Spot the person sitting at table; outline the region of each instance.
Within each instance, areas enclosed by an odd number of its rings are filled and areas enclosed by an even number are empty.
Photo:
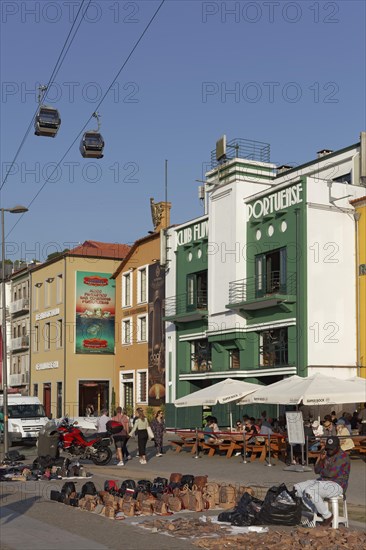
[[[261,419],[257,419],[257,424],[259,428],[259,433],[264,436],[273,435],[274,432],[273,431],[271,427],[267,425],[269,423],[264,423],[266,422]]]
[[[219,430],[217,423],[217,419],[211,416],[206,419],[207,423],[204,429],[204,439],[205,443],[212,444],[219,444],[223,442],[223,439],[218,438],[214,433],[214,432],[218,432]]]
[[[350,436],[350,432],[347,428],[345,424],[345,420],[342,418],[338,420],[336,425],[337,435],[340,439],[340,446],[342,451],[347,451],[355,447],[352,439],[348,437],[348,438],[344,436]]]
[[[324,418],[323,427],[324,436],[326,437],[335,436],[336,434],[336,428],[334,424],[332,423],[330,415],[326,415]]]
[[[239,418],[235,424],[235,428],[234,426],[233,431],[238,432],[242,432],[243,430],[243,425]]]
[[[255,425],[252,421],[252,419],[248,419],[245,423],[244,427],[244,431],[246,434],[247,439],[248,437],[248,444],[255,444],[255,438],[258,433],[258,431]]]
[[[324,435],[324,430],[322,425],[316,420],[315,419],[311,425],[313,434],[316,438],[318,438]],[[310,451],[318,451],[320,448],[320,439],[316,439],[309,448]]]

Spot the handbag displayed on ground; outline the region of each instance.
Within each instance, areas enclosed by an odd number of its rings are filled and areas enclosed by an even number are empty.
[[[294,492],[289,492],[285,484],[281,484],[280,486],[274,486],[269,489],[264,500],[263,504],[257,517],[258,521],[262,524],[285,525],[291,526],[300,524],[302,509],[301,499],[296,496]]]
[[[221,485],[219,495],[219,507],[223,508],[228,509],[235,507],[236,503],[236,489],[233,485],[229,484],[230,485]]]

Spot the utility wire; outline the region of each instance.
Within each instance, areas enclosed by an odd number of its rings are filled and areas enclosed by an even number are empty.
[[[112,81],[107,90],[96,107],[96,112],[104,101],[108,93],[116,81],[129,60],[138,46],[141,41],[157,15],[166,0],[162,0],[160,4],[149,21],[144,30],[138,39],[125,60]],[[28,209],[31,206],[50,180],[64,159],[72,148],[91,120],[93,116],[92,114],[83,127],[79,132],[75,138],[62,157],[58,162],[54,169],[50,175],[45,181],[41,187],[28,205]],[[24,215],[24,213],[19,216],[17,216],[17,220],[12,227],[7,235],[7,238],[16,226],[21,220]]]
[[[61,61],[60,60],[63,54],[71,34],[78,18],[80,12],[86,0],[82,0],[82,1],[71,28],[65,41],[63,46],[50,77],[44,94],[42,98],[42,102],[46,98],[48,90],[60,69],[72,43],[75,37],[87,11],[90,4],[91,0],[89,0],[88,5],[83,13],[75,32],[73,36]],[[32,118],[26,131],[18,148],[11,164],[8,170],[0,187],[0,191],[2,190],[13,167],[25,142],[34,123],[35,118],[38,112],[39,107],[38,106]]]

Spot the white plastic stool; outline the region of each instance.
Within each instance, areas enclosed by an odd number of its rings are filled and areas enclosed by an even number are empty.
[[[328,499],[331,505],[332,509],[333,518],[332,523],[332,528],[337,529],[340,523],[344,524],[348,529],[349,525],[348,517],[347,504],[346,499],[344,495],[332,497]],[[343,505],[343,514],[342,517],[339,513],[339,501],[342,501]]]

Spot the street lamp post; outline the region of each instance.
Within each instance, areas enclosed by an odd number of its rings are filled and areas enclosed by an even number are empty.
[[[6,315],[6,299],[5,276],[5,240],[4,217],[4,213],[9,212],[15,214],[20,214],[29,211],[25,206],[18,205],[10,209],[0,208],[1,212],[2,245],[2,362],[2,373],[3,395],[4,437],[4,453],[6,454],[9,448],[8,425],[8,384],[7,361],[7,338]]]

